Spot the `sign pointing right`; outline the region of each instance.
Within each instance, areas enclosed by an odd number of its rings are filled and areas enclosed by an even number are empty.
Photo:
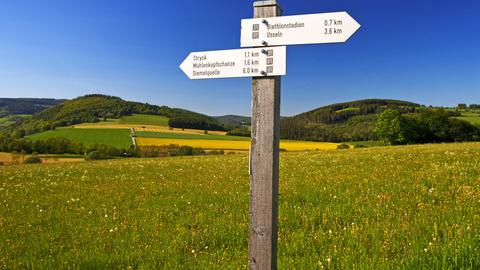
[[[328,43],[340,43],[345,42],[360,28],[360,24],[353,19],[347,12],[335,12],[329,13],[302,15],[254,19],[246,19],[242,20],[241,38],[241,47],[250,47],[288,45],[313,44]]]

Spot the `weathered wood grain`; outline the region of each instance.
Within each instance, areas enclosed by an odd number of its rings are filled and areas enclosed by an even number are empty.
[[[250,229],[249,252],[249,269],[277,269],[278,210],[279,143],[280,127],[280,95],[281,77],[266,77],[264,78],[254,78],[252,84],[252,140],[250,158],[251,169],[250,182]],[[254,3],[254,18],[263,18],[280,16],[282,11],[280,7],[276,1],[263,1]]]

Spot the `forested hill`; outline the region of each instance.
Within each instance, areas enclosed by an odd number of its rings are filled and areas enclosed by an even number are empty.
[[[411,102],[395,100],[377,99],[368,99],[362,100],[335,104],[322,107],[291,117],[282,118],[281,123],[281,137],[287,139],[329,141],[339,142],[346,141],[360,141],[377,139],[373,131],[376,115],[388,109],[394,109],[403,113],[414,113],[421,105]]]
[[[213,117],[225,125],[230,126],[237,128],[251,125],[251,117],[242,116],[234,115],[227,115],[223,116],[219,116]]]
[[[334,124],[343,122],[354,116],[361,115],[366,115],[377,114],[387,109],[394,109],[404,113],[415,112],[416,108],[420,107],[420,104],[404,101],[397,100],[375,99],[369,99],[365,100],[361,100],[349,102],[334,104],[322,107],[292,117],[297,120],[309,123],[313,123]]]
[[[46,109],[57,105],[65,101],[61,99],[53,99],[31,98],[0,98],[0,116],[5,115],[18,115],[20,114],[25,115],[29,115],[38,113]]]
[[[9,128],[9,132],[15,131],[19,132],[23,135],[27,135],[47,130],[53,129],[56,127],[73,125],[81,123],[92,123],[101,121],[110,118],[120,118],[123,116],[134,114],[146,114],[166,116],[171,119],[195,119],[202,122],[218,124],[216,120],[210,117],[183,109],[172,108],[165,106],[159,106],[142,103],[126,101],[117,97],[101,95],[89,95],[66,101],[56,106],[47,109],[34,115],[30,118],[24,120]]]

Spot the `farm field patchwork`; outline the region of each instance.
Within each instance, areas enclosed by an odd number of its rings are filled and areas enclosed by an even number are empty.
[[[173,144],[184,146],[190,146],[195,148],[199,148],[217,150],[239,150],[248,151],[250,148],[250,141],[248,137],[247,140],[220,140],[198,139],[187,139],[165,138],[149,138],[137,137],[136,140],[138,146],[159,146]],[[332,150],[337,149],[338,143],[309,142],[305,141],[294,141],[282,140],[280,143],[280,148],[287,151],[305,151],[328,150]]]
[[[0,268],[15,269],[35,268],[41,269],[75,268],[86,269],[247,269],[249,201],[248,155],[119,160],[65,164],[7,166],[0,169]],[[480,143],[357,149],[353,150],[281,154],[279,212],[279,269],[480,269]]]
[[[137,132],[157,132],[161,133],[184,134],[200,134],[200,135],[204,134],[204,130],[187,129],[171,128],[164,126],[149,125],[127,124],[119,124],[117,123],[103,124],[103,121],[98,123],[89,123],[81,124],[73,126],[74,128],[81,129],[133,129]],[[211,135],[226,135],[226,132],[222,131],[207,131]]]
[[[114,146],[118,148],[128,148],[132,145],[132,141],[130,135],[130,129],[79,129],[68,127],[70,128],[59,128],[52,131],[48,131],[31,135],[26,138],[34,141],[37,140],[44,140],[49,138],[58,137],[63,137],[69,139],[74,142],[78,143],[82,143],[86,146],[89,146],[97,144],[105,144]]]

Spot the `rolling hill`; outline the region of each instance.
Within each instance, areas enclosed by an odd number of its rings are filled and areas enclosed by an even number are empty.
[[[4,129],[17,123],[29,117],[34,114],[38,113],[46,109],[58,105],[66,100],[55,99],[33,98],[0,98],[0,130]]]
[[[196,128],[201,127],[207,130],[222,130],[223,126],[215,119],[205,115],[182,109],[132,102],[123,100],[117,97],[101,95],[88,95],[71,100],[66,101],[53,107],[48,108],[34,115],[30,118],[23,120],[7,129],[7,132],[15,132],[19,133],[23,136],[54,129],[58,127],[68,126],[83,123],[93,123],[107,120],[108,119],[118,119],[124,116],[133,116],[136,114],[146,114],[150,115],[163,116],[163,121],[173,122],[180,128],[189,128],[189,124]]]
[[[46,109],[57,105],[61,103],[67,101],[62,99],[56,99],[34,98],[0,98],[0,117],[8,115],[32,115],[40,112]]]
[[[226,115],[224,116],[219,116],[213,117],[216,119],[221,123],[225,125],[230,126],[237,128],[240,128],[246,126],[250,126],[251,124],[251,117],[242,116],[234,115]]]
[[[394,109],[404,113],[415,113],[422,105],[406,101],[379,99],[367,99],[356,101],[334,104],[322,107],[291,117],[284,117],[281,121],[281,137],[284,139],[326,141],[334,142],[355,141],[365,141],[377,139],[373,131],[376,115],[387,109]]]
[[[203,131],[230,131],[229,135],[248,136],[251,117],[231,115],[212,117],[186,110],[135,102],[126,101],[117,97],[101,95],[89,95],[66,101],[45,99],[10,99],[9,108],[16,108],[16,112],[26,112],[21,106],[35,106],[31,104],[39,104],[46,109],[31,116],[11,118],[0,118],[0,127],[7,133],[14,134],[21,137],[66,126],[76,125],[84,123],[95,123],[102,126],[121,125],[152,125],[179,130],[188,129]],[[373,130],[377,115],[387,109],[394,109],[404,114],[412,115],[418,113],[424,105],[406,101],[381,99],[367,99],[329,105],[290,117],[281,117],[281,138],[289,140],[301,140],[331,142],[369,141],[378,139]],[[476,112],[447,109],[451,116],[475,124],[480,123],[480,115]]]

